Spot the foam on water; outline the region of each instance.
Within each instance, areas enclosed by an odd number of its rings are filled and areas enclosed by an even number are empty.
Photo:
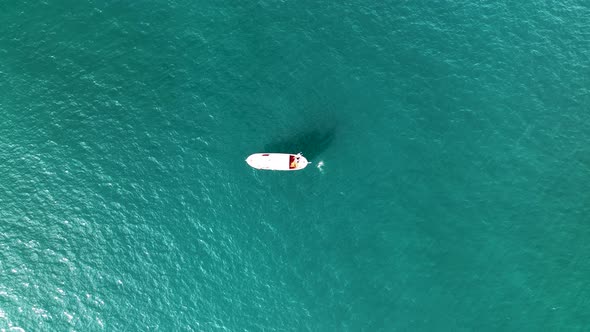
[[[324,163],[323,161],[319,161],[316,165],[316,167],[321,171],[319,172],[323,172]]]

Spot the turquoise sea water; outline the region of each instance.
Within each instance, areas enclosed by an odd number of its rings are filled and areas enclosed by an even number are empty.
[[[588,331],[590,321],[590,4],[583,0],[514,2],[450,1],[139,1],[8,0],[0,3],[0,331]],[[254,171],[243,160],[251,153],[269,151],[302,152],[314,163],[302,172],[285,173]]]

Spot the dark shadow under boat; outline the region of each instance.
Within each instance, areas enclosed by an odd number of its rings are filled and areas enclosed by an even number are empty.
[[[317,157],[327,149],[332,143],[334,139],[336,130],[335,126],[327,129],[315,129],[299,132],[295,134],[279,138],[264,146],[264,151],[267,152],[295,153],[301,152],[310,161]]]

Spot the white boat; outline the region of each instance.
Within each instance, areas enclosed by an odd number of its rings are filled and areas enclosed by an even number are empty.
[[[253,168],[264,170],[272,170],[291,171],[300,170],[306,167],[309,163],[305,157],[300,154],[302,153],[296,154],[274,153],[257,153],[249,156],[245,161]]]

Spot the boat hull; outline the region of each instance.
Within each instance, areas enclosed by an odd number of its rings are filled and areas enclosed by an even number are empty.
[[[292,171],[300,170],[306,167],[309,163],[306,158],[299,154],[271,153],[257,153],[249,156],[246,161],[250,166],[256,169],[265,170]]]

